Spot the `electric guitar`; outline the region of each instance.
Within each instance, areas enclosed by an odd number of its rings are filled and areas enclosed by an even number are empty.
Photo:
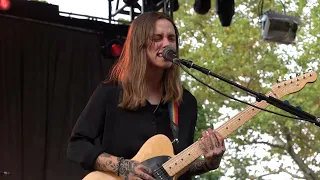
[[[154,178],[158,180],[176,180],[184,169],[203,154],[198,141],[194,143],[184,150],[176,155],[175,156],[172,144],[169,138],[164,135],[159,134],[152,137],[147,140],[136,155],[131,159],[141,162],[152,170]],[[272,86],[272,91],[268,92],[265,96],[271,96],[279,99],[284,96],[290,94],[300,91],[308,83],[316,81],[318,75],[314,72],[309,72],[300,76],[277,84]],[[229,120],[218,128],[216,130],[225,138],[260,112],[261,110],[250,106]],[[110,173],[98,171],[94,171],[85,176],[83,180],[121,180],[122,178],[113,173]],[[254,103],[254,105],[264,109],[268,106],[268,103],[264,101]]]

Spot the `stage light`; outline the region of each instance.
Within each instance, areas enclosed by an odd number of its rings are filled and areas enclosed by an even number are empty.
[[[231,23],[233,15],[234,15],[235,11],[235,4],[234,0],[216,0],[216,6],[217,12],[220,22],[223,27],[229,27]]]
[[[111,47],[111,55],[114,57],[119,57],[121,55],[122,49],[123,48],[121,44],[115,43],[116,44],[112,44]]]
[[[211,7],[211,0],[195,0],[194,3],[193,8],[194,6],[194,11],[199,14],[204,14],[208,13]]]
[[[233,15],[234,15],[235,11],[235,4],[234,0],[216,0],[216,11],[218,15],[220,22],[223,27],[229,27],[231,23]],[[203,14],[201,15],[208,13],[211,7],[211,0],[195,0],[193,7],[195,12],[198,14]]]
[[[11,4],[10,1],[11,0],[0,0],[0,10],[8,10],[9,9]]]
[[[179,8],[179,4],[178,0],[145,0],[143,1],[144,5],[144,12],[157,11],[158,11],[163,8],[164,8],[165,5],[163,4],[169,2],[170,4],[170,6],[173,12],[177,11]]]
[[[111,41],[110,39],[107,43],[106,42],[104,46],[102,46],[102,53],[105,57],[110,58],[118,58],[121,54],[123,47],[123,42],[117,39],[112,39]]]
[[[283,44],[291,44],[295,43],[295,39],[298,28],[299,23],[300,25],[300,20],[296,17],[283,14],[271,10],[267,10],[263,15],[261,19],[262,27],[262,38],[264,41],[275,42]]]
[[[172,4],[172,11],[175,11],[173,12],[178,11],[179,7],[179,3],[178,0],[171,0]]]

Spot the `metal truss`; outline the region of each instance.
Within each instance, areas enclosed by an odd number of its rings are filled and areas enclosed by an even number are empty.
[[[130,18],[130,22],[132,22],[135,18],[137,16],[145,12],[152,11],[159,11],[161,8],[163,12],[168,14],[169,16],[173,17],[173,15],[172,4],[173,0],[144,0],[138,1],[135,3],[131,3],[134,5],[129,5],[124,2],[124,0],[116,0],[116,4],[114,8],[112,5],[113,0],[108,0],[108,6],[109,11],[108,18],[110,22],[115,20],[118,16],[124,15]],[[119,7],[120,1],[122,1],[124,5],[121,7]]]

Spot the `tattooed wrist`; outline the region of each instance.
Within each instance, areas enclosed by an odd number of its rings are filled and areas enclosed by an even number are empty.
[[[119,168],[118,165],[119,159],[120,158],[106,153],[103,153],[99,155],[95,163],[95,168],[96,170],[105,171],[117,172]]]
[[[136,174],[135,170],[136,168],[139,164],[138,162],[125,159],[123,159],[119,165],[119,175],[123,176],[124,177],[128,177],[130,173],[135,174]]]
[[[205,173],[209,171],[209,169],[207,169],[205,164],[205,160],[203,160],[197,159],[199,160],[195,160],[190,166],[190,167],[189,171],[191,175],[199,175]]]
[[[213,158],[215,159],[206,160],[206,164],[205,162],[206,168],[207,166],[209,170],[213,170],[218,168],[220,164],[221,159],[219,158]]]
[[[121,175],[120,174],[120,168],[121,164],[124,159],[125,158],[120,157],[119,159],[118,157],[118,163],[117,176]]]

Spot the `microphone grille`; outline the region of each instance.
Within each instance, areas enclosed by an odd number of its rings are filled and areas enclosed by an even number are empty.
[[[168,46],[164,47],[162,54],[163,58],[165,58],[167,60],[171,61],[175,58],[177,57],[176,52],[176,50],[171,46]]]

